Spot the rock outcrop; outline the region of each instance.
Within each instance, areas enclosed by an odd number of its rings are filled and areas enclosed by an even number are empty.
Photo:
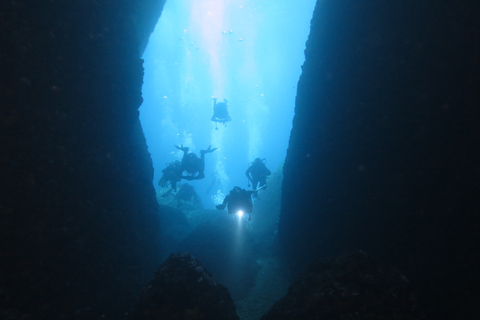
[[[325,319],[393,319],[416,320],[425,319],[425,315],[407,278],[398,271],[381,263],[366,253],[361,251],[327,260],[318,260],[311,264],[302,276],[295,283],[291,285],[285,297],[278,301],[266,315],[261,320],[289,320],[300,319],[304,320]]]
[[[0,307],[3,319],[10,317],[17,319],[91,319],[106,318],[119,319],[127,310],[160,263],[160,246],[158,208],[152,183],[153,169],[138,117],[138,109],[142,101],[141,92],[143,73],[141,55],[142,47],[158,19],[163,2],[150,0],[132,1],[103,0],[70,2],[40,0],[2,1],[0,25],[2,36],[0,87],[0,274]]]
[[[158,269],[153,279],[143,291],[139,300],[135,307],[127,316],[126,320],[187,319],[232,320],[238,320],[235,305],[227,289],[213,279],[209,272],[204,268],[200,262],[191,255],[186,253],[177,253],[170,256]]]
[[[205,214],[212,216],[219,214],[218,218],[199,224],[188,236],[179,243],[179,250],[189,252],[202,261],[203,265],[210,271],[217,281],[228,287],[233,298],[237,300],[245,297],[254,284],[255,280],[260,268],[256,261],[259,247],[254,237],[246,225],[245,221],[241,221],[235,216],[230,215],[223,211],[211,212],[206,211]]]
[[[298,276],[313,259],[335,256],[346,251],[365,250],[404,272],[409,279],[423,289],[421,295],[429,303],[433,318],[466,318],[480,314],[477,288],[480,284],[480,275],[474,262],[480,259],[478,248],[480,244],[480,154],[477,150],[480,143],[480,99],[479,56],[480,10],[478,2],[432,1],[361,1],[341,0],[317,2],[305,53],[306,58],[298,87],[295,115],[284,170],[282,209],[279,228],[279,236],[293,270]]]

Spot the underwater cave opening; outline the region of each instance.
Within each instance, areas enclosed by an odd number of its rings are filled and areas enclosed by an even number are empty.
[[[265,158],[270,171],[280,170],[285,157],[294,112],[296,88],[304,58],[304,49],[316,0],[303,1],[301,5],[262,0],[208,1],[181,0],[167,2],[143,56],[145,71],[143,90],[143,103],[140,109],[140,118],[154,166],[154,187],[160,192],[158,182],[167,163],[181,159],[183,153],[173,145],[184,145],[198,155],[210,145],[218,150],[205,156],[205,178],[191,182],[205,207],[214,207],[235,184],[247,189],[247,179],[244,172],[255,158]],[[212,122],[213,98],[217,98],[219,102],[227,99],[231,121],[224,124]]]
[[[198,258],[215,277],[230,290],[236,301],[238,314],[242,317],[255,312],[244,292],[262,295],[266,289],[277,293],[268,294],[268,298],[257,305],[264,312],[286,288],[279,275],[281,267],[269,254],[278,223],[284,162],[294,115],[296,90],[303,62],[305,45],[316,0],[307,0],[298,5],[290,2],[281,4],[274,0],[201,0],[166,1],[165,7],[143,55],[145,72],[143,90],[143,103],[140,109],[140,118],[154,167],[154,184],[160,204],[164,205],[162,233],[165,259],[173,251],[188,251]],[[259,198],[254,199],[253,220],[248,222],[246,213],[242,218],[215,209],[234,186],[252,189],[245,172],[256,158],[264,159],[272,174],[267,181],[268,188],[259,192]],[[218,148],[213,152],[205,154],[204,178],[190,181],[179,181],[175,192],[168,186],[159,186],[165,167],[183,158],[182,145],[200,157],[202,150]],[[227,100],[228,117],[214,119],[214,98],[218,103]],[[195,191],[197,199],[179,200],[182,189],[187,185]],[[230,271],[220,257],[222,252],[229,258]]]

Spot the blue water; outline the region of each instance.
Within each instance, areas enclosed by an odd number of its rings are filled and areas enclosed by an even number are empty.
[[[181,159],[183,153],[175,148],[174,144],[187,146],[198,155],[210,145],[217,148],[215,152],[206,155],[204,180],[191,181],[205,208],[211,208],[222,201],[225,194],[236,185],[247,189],[247,180],[244,173],[251,161],[258,157],[266,159],[270,171],[280,170],[285,157],[294,112],[296,88],[304,58],[303,52],[308,35],[315,0],[303,0],[301,6],[270,0],[225,1],[221,0],[178,0],[167,1],[160,19],[143,56],[145,71],[143,94],[144,101],[140,110],[140,117],[155,169],[154,186],[162,194],[158,182],[167,163]],[[220,101],[227,99],[232,121],[215,129],[215,123],[211,121],[214,96]]]

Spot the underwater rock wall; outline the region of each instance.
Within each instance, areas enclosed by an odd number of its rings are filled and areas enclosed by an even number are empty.
[[[378,261],[364,252],[359,251],[346,255],[342,255],[333,259],[317,260],[310,264],[305,272],[290,286],[286,295],[274,304],[267,314],[263,316],[261,320],[307,319],[392,319],[425,320],[425,314],[419,306],[415,293],[411,288],[412,284],[398,271]]]
[[[284,170],[282,209],[279,228],[279,237],[294,273],[298,275],[317,257],[324,258],[359,249],[371,253],[405,273],[407,277],[423,290],[421,294],[429,310],[438,318],[467,318],[479,314],[478,303],[480,297],[476,289],[480,283],[479,274],[474,262],[479,259],[480,165],[480,90],[480,41],[480,12],[478,3],[470,1],[359,1],[318,1],[305,53],[306,59],[298,86],[295,114]]]
[[[151,277],[160,263],[158,209],[152,184],[153,168],[138,118],[143,74],[141,53],[161,12],[164,1],[153,0],[129,1],[104,0],[63,2],[58,0],[2,1],[0,25],[2,34],[1,62],[0,157],[0,319],[96,319],[100,318],[117,319],[136,301],[136,296]]]

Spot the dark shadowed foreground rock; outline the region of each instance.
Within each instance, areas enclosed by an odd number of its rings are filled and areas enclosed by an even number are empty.
[[[298,320],[321,319],[424,319],[415,296],[412,292],[408,280],[398,271],[383,265],[365,253],[360,251],[349,255],[325,261],[319,260],[311,264],[301,278],[289,288],[287,295],[276,303],[268,313],[260,319],[264,320],[294,319]]]
[[[154,278],[142,293],[136,306],[127,316],[127,320],[172,320],[176,319],[219,320],[239,319],[236,313],[235,305],[227,289],[213,279],[209,272],[202,267],[198,260],[189,254],[178,253],[171,255],[160,267],[155,274]]]
[[[253,286],[257,275],[260,268],[256,261],[256,250],[258,250],[258,246],[253,235],[245,225],[239,222],[235,216],[224,214],[217,219],[208,221],[200,224],[184,239],[180,242],[178,251],[189,252],[199,259],[214,277],[219,282],[227,287],[233,299],[238,300],[246,297]]]

